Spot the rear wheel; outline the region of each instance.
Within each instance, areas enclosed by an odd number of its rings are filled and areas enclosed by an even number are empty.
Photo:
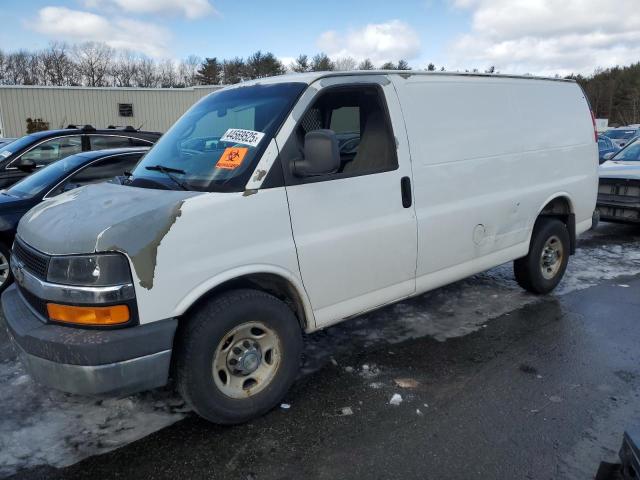
[[[241,423],[265,413],[279,403],[296,378],[300,364],[302,348],[301,332],[297,319],[289,307],[278,299],[264,292],[253,290],[237,290],[224,293],[205,304],[188,319],[186,327],[181,331],[177,353],[176,378],[179,391],[183,397],[199,415],[214,423],[227,424]]]
[[[550,292],[558,285],[566,270],[570,249],[570,238],[566,225],[558,219],[550,217],[546,218],[542,217],[536,223],[532,237],[528,255],[515,261],[514,266],[515,277],[519,285],[532,293],[543,294]]]
[[[0,242],[0,292],[4,291],[11,283],[12,279],[12,276],[10,268],[10,249]]]

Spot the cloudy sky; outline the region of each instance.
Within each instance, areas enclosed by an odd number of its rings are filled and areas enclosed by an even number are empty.
[[[502,73],[529,73],[545,75],[592,72],[594,68],[640,61],[640,0],[404,0],[400,1],[354,0],[323,0],[316,6],[312,1],[275,0],[269,1],[197,0],[2,0],[2,27],[0,31],[0,48],[11,50],[22,48],[37,49],[54,40],[77,42],[88,40],[103,41],[116,48],[129,49],[157,58],[183,58],[188,55],[228,57],[245,57],[258,49],[271,51],[286,62],[301,53],[325,52],[332,57],[351,56],[357,59],[370,58],[375,64],[405,58],[415,68],[423,68],[430,62],[448,69],[484,69],[493,64]]]

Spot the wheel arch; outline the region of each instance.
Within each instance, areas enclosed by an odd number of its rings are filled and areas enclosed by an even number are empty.
[[[568,192],[558,192],[546,199],[546,200],[539,209],[535,221],[532,231],[535,229],[535,224],[541,219],[547,217],[557,218],[565,224],[569,233],[570,243],[570,254],[574,254],[576,246],[576,226],[574,205]]]
[[[307,332],[315,329],[315,321],[310,303],[301,281],[285,269],[269,265],[258,265],[249,267],[243,267],[227,271],[215,276],[191,291],[189,295],[180,301],[176,308],[176,313],[180,316],[184,316],[204,302],[216,295],[233,289],[248,288],[260,290],[273,295],[283,301],[290,307],[297,318],[301,328]]]

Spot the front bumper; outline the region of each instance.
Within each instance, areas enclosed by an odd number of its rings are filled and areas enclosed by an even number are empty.
[[[177,325],[177,319],[170,319],[139,326],[108,330],[86,329],[45,323],[27,304],[14,284],[2,294],[2,307],[9,333],[20,351],[26,371],[38,382],[50,387],[72,393],[88,395],[127,394],[159,387],[167,384],[174,335]]]

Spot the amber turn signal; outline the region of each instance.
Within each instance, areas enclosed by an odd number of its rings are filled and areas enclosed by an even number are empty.
[[[115,325],[128,322],[130,318],[130,313],[127,305],[118,305],[105,307],[83,306],[73,306],[50,303],[47,303],[47,309],[49,318],[55,321],[83,325]]]

